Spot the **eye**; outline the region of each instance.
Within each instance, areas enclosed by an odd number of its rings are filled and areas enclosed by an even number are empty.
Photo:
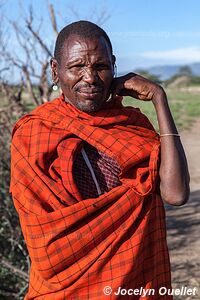
[[[78,64],[70,66],[67,68],[70,70],[78,70],[82,68],[84,68],[84,64]]]
[[[83,68],[84,66],[84,64],[78,64],[73,67],[79,68]]]
[[[105,70],[110,69],[110,65],[102,63],[99,63],[95,65],[95,68],[98,70]]]

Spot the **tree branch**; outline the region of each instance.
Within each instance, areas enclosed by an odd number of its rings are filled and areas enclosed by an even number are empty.
[[[40,37],[37,33],[37,32],[34,31],[32,27],[32,25],[27,19],[26,21],[27,27],[32,34],[39,43],[41,47],[45,50],[47,54],[51,57],[52,55],[51,51],[49,50]]]
[[[27,273],[21,270],[17,267],[12,265],[11,263],[4,259],[2,259],[2,265],[3,265],[7,268],[11,270],[15,273],[19,275],[21,277],[27,282],[29,281],[29,277]]]
[[[58,35],[58,31],[56,19],[54,8],[52,4],[49,4],[48,8],[49,6],[49,9],[50,15],[52,27],[55,34],[56,37]]]

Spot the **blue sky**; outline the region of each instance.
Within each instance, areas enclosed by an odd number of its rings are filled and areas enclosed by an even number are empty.
[[[141,67],[143,68],[156,65],[175,64],[187,64],[195,62],[200,62],[200,23],[199,19],[200,13],[200,0],[183,1],[179,0],[170,0],[166,1],[158,0],[125,0],[121,1],[107,0],[92,1],[86,0],[82,1],[72,0],[74,1],[62,0],[51,1],[43,0],[28,0],[24,1],[12,0],[2,1],[1,10],[6,17],[11,20],[17,20],[20,24],[22,11],[27,9],[31,2],[37,17],[36,24],[42,15],[44,19],[44,39],[53,41],[54,37],[50,35],[48,10],[46,9],[48,1],[53,4],[59,16],[58,24],[60,29],[66,24],[79,19],[88,19],[95,22],[103,9],[110,16],[102,26],[106,30],[110,37],[113,44],[114,51],[117,58],[118,71],[122,72]],[[15,44],[14,37],[12,43]]]

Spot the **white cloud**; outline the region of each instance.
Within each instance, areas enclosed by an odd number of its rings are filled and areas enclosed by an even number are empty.
[[[196,62],[200,61],[200,47],[192,46],[194,47],[189,47],[176,49],[165,51],[153,51],[141,53],[140,56],[141,56],[148,59],[161,60],[179,62]]]

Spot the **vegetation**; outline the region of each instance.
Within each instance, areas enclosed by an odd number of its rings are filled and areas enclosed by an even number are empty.
[[[168,86],[172,85],[172,87],[175,86],[175,88],[178,84],[180,88],[182,85],[183,87],[198,86],[200,85],[200,76],[198,76],[194,75],[190,67],[186,65],[181,67],[180,66],[178,73],[173,76],[167,80],[165,81],[165,85]]]
[[[136,69],[135,72],[136,73],[142,76],[155,82],[159,84],[161,83],[161,81],[159,77],[159,76],[152,74],[148,71],[144,69]]]
[[[174,90],[166,89],[166,94],[167,92],[170,107],[177,126],[179,130],[181,130],[189,127],[194,121],[196,117],[200,116],[200,95],[196,92],[182,92],[178,90]],[[124,105],[128,106],[126,105],[137,107],[141,109],[141,111],[147,115],[154,125],[157,131],[158,129],[157,119],[156,117],[155,110],[151,102],[139,101],[129,97],[124,100]]]

